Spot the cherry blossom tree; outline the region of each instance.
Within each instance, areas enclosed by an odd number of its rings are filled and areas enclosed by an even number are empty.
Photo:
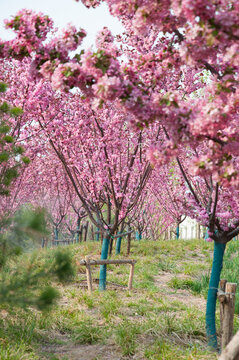
[[[41,180],[37,179],[35,183],[41,188],[62,187],[61,182],[66,182],[63,178],[66,174],[69,183],[85,210],[90,220],[106,234],[104,240],[102,250],[102,256],[107,257],[110,239],[136,204],[142,193],[152,170],[146,156],[147,150],[152,141],[157,141],[159,133],[157,125],[152,125],[152,130],[133,132],[129,124],[134,121],[131,114],[127,114],[110,102],[95,110],[91,103],[82,97],[81,93],[68,94],[61,92],[54,92],[49,81],[36,82],[29,74],[29,68],[30,62],[25,60],[21,65],[13,62],[10,75],[5,76],[15,89],[8,94],[25,108],[21,118],[21,130],[18,141],[22,143],[27,142],[32,157],[40,164],[35,173],[41,175]],[[66,201],[67,192],[61,188],[57,196],[50,190],[46,203],[50,203],[49,197],[52,196],[53,202],[58,198],[60,200],[58,208],[62,210],[62,202]],[[15,87],[14,69],[22,79],[21,86]],[[65,205],[63,213],[57,221],[58,226],[66,214]],[[105,268],[103,268],[102,282],[105,288]],[[63,169],[58,171],[58,165]],[[45,196],[40,195],[43,201]]]
[[[157,169],[153,173],[151,178],[150,187],[151,192],[154,196],[161,211],[161,215],[167,223],[171,225],[175,224],[175,233],[176,239],[179,239],[179,226],[186,219],[185,213],[185,209],[186,201],[183,200],[185,195],[184,192],[184,186],[178,182],[182,179],[179,180],[176,174],[174,174],[175,162],[171,160],[171,162]]]
[[[181,213],[194,219],[203,226],[208,228],[209,241],[214,241],[214,248],[213,263],[209,285],[206,315],[206,329],[210,347],[217,348],[217,344],[215,320],[215,314],[217,293],[223,261],[223,256],[227,243],[239,234],[239,223],[238,190],[218,183],[211,175],[199,176],[194,172],[194,168],[191,160],[196,154],[202,157],[207,150],[206,145],[196,149],[189,149],[191,148],[182,149],[181,154],[176,160],[173,167],[174,181],[174,193],[177,194],[177,201],[180,205]],[[172,173],[168,172],[168,168],[159,167],[158,172],[163,172],[165,181],[171,182],[172,177]],[[234,158],[234,167],[238,168],[238,158]],[[162,191],[166,190],[165,186]]]
[[[208,141],[207,151],[202,159],[195,156],[192,160],[197,170],[214,174],[221,182],[238,184],[237,171],[233,166],[232,156],[237,156],[238,143],[237,126],[237,74],[238,58],[237,54],[238,40],[237,28],[239,0],[231,1],[229,6],[227,1],[200,2],[196,1],[192,4],[186,0],[179,2],[175,0],[158,2],[154,0],[147,1],[147,5],[142,1],[135,6],[133,1],[107,0],[111,14],[118,17],[126,27],[126,33],[116,44],[108,29],[102,29],[97,40],[97,51],[88,50],[71,58],[70,52],[77,49],[86,34],[82,29],[78,30],[70,26],[57,36],[45,41],[48,33],[53,30],[53,21],[46,16],[27,10],[22,10],[11,20],[6,21],[6,26],[14,30],[17,37],[10,41],[2,41],[1,56],[21,59],[27,56],[32,58],[31,72],[32,76],[42,76],[51,80],[54,87],[68,90],[73,87],[79,87],[88,98],[92,98],[95,106],[100,106],[108,100],[117,102],[122,108],[134,115],[134,125],[144,126],[154,121],[160,121],[169,134],[169,138],[161,146],[162,160],[172,156],[179,151],[178,144],[183,142],[190,144],[202,141]],[[88,6],[97,6],[101,1],[82,1]],[[207,81],[202,80],[206,74]],[[191,96],[200,93],[201,96]]]
[[[132,210],[144,188],[152,169],[146,158],[147,140],[145,144],[142,132],[135,134],[131,132],[125,120],[125,114],[119,113],[111,104],[96,113],[87,103],[82,102],[79,108],[79,96],[75,95],[68,101],[60,102],[59,113],[49,124],[48,109],[45,113],[42,108],[38,126],[43,130],[49,145],[61,163],[89,217],[94,224],[106,233],[102,248],[102,257],[106,259],[111,236],[115,233],[128,214]],[[101,271],[102,287],[105,288],[105,267]],[[41,107],[40,100],[35,94],[34,99]],[[114,131],[118,131],[118,138],[113,137]],[[80,117],[79,109],[84,116]],[[64,137],[58,136],[64,133]]]
[[[138,201],[137,205],[131,213],[127,220],[129,221],[136,230],[136,240],[140,240],[143,238],[155,240],[158,240],[166,229],[172,224],[172,218],[170,218],[164,208],[158,203],[157,199],[151,190],[152,184],[155,179],[155,172],[153,171],[145,190],[141,196],[140,200]]]
[[[34,164],[34,170],[38,172],[38,176],[37,180],[34,185],[35,186],[34,197],[29,197],[29,201],[33,204],[40,206],[47,211],[49,220],[49,224],[52,229],[52,233],[53,245],[59,245],[59,233],[64,223],[64,220],[69,210],[70,204],[70,187],[68,182],[66,176],[57,162],[53,163],[52,159],[37,159],[40,164],[43,160],[44,164],[37,165],[35,160]]]
[[[74,191],[74,189],[73,188],[71,192],[70,190],[70,207],[64,220],[64,225],[70,233],[73,241],[79,243],[80,239],[80,235],[82,235],[83,230],[83,226],[81,223],[83,219],[87,217],[87,214],[82,204],[79,200]]]
[[[237,211],[235,206],[232,210],[226,200],[230,193],[236,196],[238,187],[238,170],[237,166],[238,148],[238,46],[239,36],[238,31],[239,1],[201,1],[175,0],[159,2],[155,0],[139,1],[135,7],[135,1],[106,0],[111,13],[122,21],[127,31],[117,43],[107,29],[102,30],[97,40],[97,51],[89,50],[71,57],[70,52],[77,49],[85,35],[84,31],[70,27],[60,35],[46,42],[47,33],[54,27],[52,21],[46,16],[29,11],[21,11],[11,20],[6,22],[6,26],[13,29],[16,34],[15,39],[1,43],[1,58],[14,57],[21,60],[27,56],[31,59],[30,76],[37,82],[43,77],[49,80],[56,90],[62,89],[68,91],[75,87],[80,89],[80,94],[92,100],[92,110],[98,114],[106,109],[109,101],[128,116],[128,122],[136,128],[143,129],[153,122],[165,131],[166,136],[163,141],[152,145],[151,152],[157,159],[158,164],[163,165],[176,156],[181,175],[187,184],[191,208],[195,208],[194,212],[209,228],[210,236],[215,242],[215,251],[238,233]],[[192,151],[190,155],[190,163],[193,175],[190,179],[182,163],[181,150],[181,145],[197,150],[203,143],[204,151]],[[207,193],[207,197],[197,194],[199,185],[204,184]],[[101,1],[83,0],[87,6],[97,6]],[[74,180],[71,167],[64,165],[68,172],[68,176]],[[63,164],[65,153],[57,151]],[[121,207],[118,211],[118,220],[124,204],[120,201]],[[110,209],[112,204],[104,201]],[[111,219],[101,221],[109,224]],[[195,183],[195,175],[200,178]],[[47,124],[43,123],[42,132]],[[83,99],[79,96],[78,104]],[[228,212],[231,216],[229,221]]]

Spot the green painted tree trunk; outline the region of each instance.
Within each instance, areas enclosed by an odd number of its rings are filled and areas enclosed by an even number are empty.
[[[59,242],[58,244],[59,235],[59,232],[57,227],[55,227],[54,230],[54,241],[53,245],[58,246]]]
[[[106,281],[107,269],[107,265],[100,265],[100,269],[99,284],[99,289],[100,291],[104,291],[106,288]],[[101,258],[102,260],[106,260],[108,257],[109,244],[110,240],[110,236],[108,235],[103,238],[101,254]]]
[[[136,240],[140,241],[141,239],[142,241],[142,233],[137,231],[136,232]]]
[[[176,238],[178,241],[179,237],[179,233],[180,235],[179,228],[179,223],[176,228]]]
[[[212,349],[217,350],[218,348],[216,332],[216,325],[215,318],[216,306],[217,294],[220,278],[220,276],[223,264],[223,258],[226,245],[214,241],[214,248],[213,261],[210,280],[209,283],[209,287],[207,299],[206,316],[206,332],[208,344]]]
[[[206,230],[204,239],[207,240],[209,238],[208,229],[207,227]]]
[[[98,243],[100,239],[100,233],[99,232],[100,230],[98,226],[96,229],[96,235],[95,239]]]
[[[76,242],[79,243],[80,239],[81,222],[81,219],[78,215],[77,222],[76,237]]]
[[[116,255],[120,254],[121,248],[122,237],[120,236],[118,238],[117,236],[116,247]],[[119,231],[118,235],[120,235],[120,233]]]

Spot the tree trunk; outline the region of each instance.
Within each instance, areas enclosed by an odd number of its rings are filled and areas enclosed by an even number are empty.
[[[209,237],[208,232],[208,228],[206,228],[205,235],[204,239],[207,240]]]
[[[214,248],[213,261],[209,286],[208,294],[207,298],[206,317],[206,332],[208,341],[208,345],[215,350],[219,349],[218,348],[216,333],[216,325],[215,320],[216,304],[218,287],[220,279],[220,276],[223,264],[223,258],[226,244],[222,244],[214,241]]]
[[[127,257],[130,253],[131,245],[131,233],[128,234],[127,249]],[[130,227],[129,230],[130,232]]]
[[[138,241],[142,240],[142,233],[140,231],[136,231],[136,240],[138,240]]]
[[[77,223],[76,238],[76,242],[79,243],[80,237],[80,230],[81,232],[80,228],[81,222],[81,218],[79,215],[77,219]]]
[[[112,236],[110,239],[109,253],[109,257],[110,256],[112,255],[113,243],[114,239]]]
[[[83,229],[84,229],[83,225],[81,225],[80,236],[80,242],[82,242],[83,233]]]
[[[177,224],[176,231],[176,238],[178,241],[179,237],[179,233],[180,235],[179,228],[179,224]]]
[[[100,269],[99,284],[99,289],[100,291],[104,291],[106,288],[106,281],[107,269],[107,265],[100,265]],[[103,239],[101,254],[101,260],[106,260],[108,257],[108,252],[110,239],[110,235],[108,233]]]
[[[88,227],[89,222],[87,220],[85,227],[85,232],[84,241],[86,242],[87,241]]]
[[[100,239],[100,230],[98,226],[96,229],[96,234],[95,239],[98,243]]]
[[[57,227],[55,227],[54,230],[54,241],[53,245],[58,245],[59,244],[58,241],[59,236],[59,232]]]
[[[94,225],[91,225],[91,238],[93,242],[95,239],[95,237],[94,234],[95,236],[94,231]]]
[[[116,247],[116,255],[120,254],[121,248],[122,237],[120,236],[118,238],[117,236]],[[120,231],[119,233],[118,231],[118,235],[120,235]]]

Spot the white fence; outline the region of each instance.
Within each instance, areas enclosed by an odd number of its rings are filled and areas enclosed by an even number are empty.
[[[206,228],[198,224],[195,220],[188,217],[180,224],[179,229],[179,238],[182,239],[188,240],[198,238],[205,238]],[[168,239],[176,239],[176,227],[174,228],[170,227],[165,233],[165,238]]]

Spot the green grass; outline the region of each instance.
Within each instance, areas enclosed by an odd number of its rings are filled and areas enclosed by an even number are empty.
[[[206,242],[202,244],[201,252],[205,257],[205,262],[200,264],[196,263],[196,264],[185,262],[182,263],[183,267],[183,273],[187,275],[191,275],[193,277],[190,279],[180,279],[175,276],[170,282],[170,286],[175,289],[190,289],[194,293],[202,294],[206,298],[208,288],[210,271],[211,262],[210,255],[208,251],[211,245]],[[231,240],[227,245],[224,257],[223,268],[221,278],[227,279],[228,282],[232,282],[237,283],[239,278],[239,242]],[[239,287],[238,285],[235,306],[235,314],[239,314]]]
[[[224,257],[224,263],[222,273],[220,278],[225,279],[229,282],[238,283],[239,275],[239,242],[237,241],[231,240],[226,247],[226,249]],[[235,313],[239,315],[239,285],[237,288],[237,292],[235,304]]]
[[[120,325],[116,327],[115,332],[115,340],[117,345],[119,345],[123,356],[128,355],[134,355],[137,347],[137,335],[139,335],[141,331],[140,327],[135,323],[127,320],[124,320]]]
[[[53,308],[51,312],[44,313],[31,309],[25,310],[12,310],[5,307],[0,308],[0,360],[57,360],[63,358],[50,352],[46,353],[42,349],[44,344],[54,345],[67,343],[73,346],[105,346],[112,350],[116,358],[142,358],[154,360],[169,359],[216,359],[215,354],[210,352],[206,347],[204,324],[204,314],[197,308],[189,308],[177,298],[177,290],[183,288],[196,294],[201,293],[207,288],[208,280],[207,274],[210,267],[212,249],[212,245],[202,241],[172,241],[149,242],[145,241],[132,242],[132,251],[130,258],[136,259],[133,291],[129,292],[127,286],[129,271],[129,265],[108,266],[108,290],[102,293],[95,289],[90,296],[85,287],[81,287],[82,280],[86,279],[84,271],[77,274],[71,283],[62,285],[56,282],[51,285],[57,287],[62,297],[58,305]],[[78,262],[88,254],[100,256],[100,243],[91,242],[68,246]],[[156,280],[163,272],[173,277],[169,284],[169,291],[175,293],[173,298],[167,297],[167,293]],[[51,250],[44,250],[37,261],[40,269],[46,258],[49,262],[53,255]],[[116,258],[126,258],[126,242],[122,242],[122,254]],[[94,266],[93,278],[98,278],[99,268]],[[177,278],[178,274],[188,275],[186,279]],[[22,257],[22,266],[28,261]],[[97,352],[94,359],[101,359]],[[239,322],[236,318],[236,328]],[[69,358],[66,352],[65,359]],[[5,311],[8,315],[4,317]],[[117,286],[110,283],[121,285]]]
[[[107,328],[94,324],[93,319],[87,318],[83,318],[77,325],[74,330],[74,334],[73,338],[76,343],[83,344],[93,344],[101,342],[107,337]]]
[[[119,312],[119,308],[121,305],[121,300],[117,298],[117,296],[115,292],[113,291],[108,291],[104,293],[103,292],[102,297],[99,302],[99,310],[101,315],[106,321],[110,320],[111,317]]]
[[[185,278],[187,279],[182,279],[175,277],[171,279],[168,283],[169,286],[175,289],[186,289],[190,290],[195,294],[202,294],[206,295],[205,293],[205,289],[207,292],[209,281],[209,276],[208,274],[204,274],[198,279],[193,279]]]

